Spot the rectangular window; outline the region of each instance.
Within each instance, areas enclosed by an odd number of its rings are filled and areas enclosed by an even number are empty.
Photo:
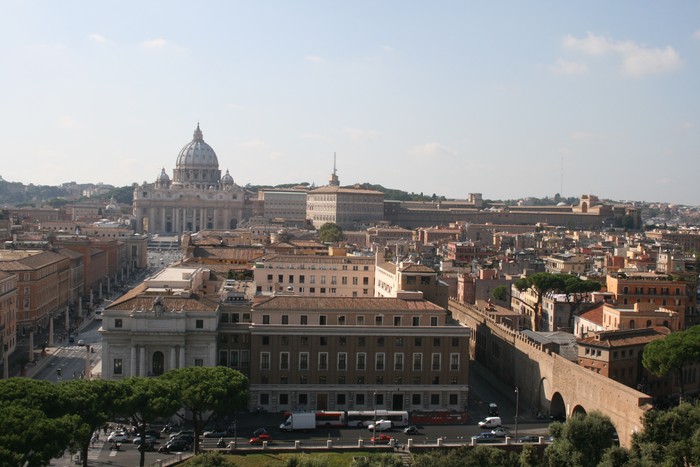
[[[203,320],[201,319],[197,319],[195,322],[196,325],[194,326],[198,329],[203,329]]]
[[[418,406],[422,405],[421,402],[421,394],[412,394],[411,399],[412,397],[412,405],[414,406]]]
[[[220,350],[219,352],[219,356],[218,365],[223,366],[227,366],[228,364],[228,351],[226,350]]]
[[[239,354],[238,350],[231,350],[230,355],[230,366],[233,368],[238,368],[239,366]]]
[[[283,281],[283,275],[279,274],[278,277],[278,281],[276,282],[282,283]]]
[[[281,318],[281,324],[285,325],[289,324],[289,316],[287,315],[282,315]]]
[[[319,318],[319,325],[326,325],[327,323],[327,316],[323,315],[320,315]]]
[[[337,394],[336,397],[336,405],[345,405],[346,403],[346,394]]]
[[[242,368],[246,368],[246,369],[250,367],[250,351],[248,350],[241,350],[240,353],[240,367]]]
[[[294,283],[294,277],[293,275],[289,275],[288,278],[289,280],[287,281],[291,284]]]
[[[438,318],[437,316],[433,316],[432,318],[431,316],[431,326],[438,326]]]
[[[337,355],[337,369],[340,370],[347,370],[347,353],[345,352],[339,352]]]
[[[299,357],[299,370],[308,370],[309,368],[309,353],[307,352],[300,352]]]
[[[435,393],[430,395],[430,404],[434,406],[436,406],[440,404],[440,395],[439,393]]]
[[[453,371],[458,371],[459,369],[459,364],[460,354],[458,353],[451,353],[450,356],[450,370]]]
[[[348,281],[347,282],[347,278],[348,277],[344,276],[342,277],[341,278],[341,284],[343,285],[347,285]]]
[[[113,362],[114,362],[113,367],[113,374],[116,375],[122,375],[123,373],[123,359],[121,358],[115,358]]]
[[[288,405],[289,403],[289,395],[286,393],[280,393],[279,396],[279,404],[282,405]]]
[[[270,315],[263,315],[263,324],[270,324]]]
[[[366,370],[366,353],[362,352],[357,353],[356,369],[362,371]]]
[[[364,317],[363,315],[360,315],[356,316],[356,324],[361,326],[365,324],[364,321]]]
[[[353,277],[352,280],[352,285],[358,285],[358,279],[357,277]]]
[[[384,369],[385,363],[385,354],[383,353],[376,353],[375,356],[375,370],[379,371],[383,371],[385,368]]]
[[[363,406],[365,403],[365,395],[361,393],[356,393],[355,396],[355,405],[359,406]]]
[[[290,360],[290,353],[288,352],[280,352],[280,370],[289,370],[290,364],[289,366]]]
[[[401,326],[401,316],[394,316],[394,326]]]
[[[311,275],[310,278],[310,284],[314,284],[316,283],[315,278],[316,276],[315,275]]]
[[[321,370],[328,370],[328,353],[326,352],[320,352],[318,355],[318,369]]]
[[[457,394],[451,393],[453,394],[449,394],[449,405],[454,406],[456,406],[458,403],[458,394]]]
[[[308,336],[301,336],[300,339],[300,345],[305,346],[307,346],[309,341],[309,340]]]
[[[364,347],[366,344],[366,337],[364,336],[359,336],[358,339],[357,343],[358,347]]]
[[[375,318],[375,325],[380,326],[383,324],[383,315],[376,315]]]
[[[320,276],[320,284],[324,285],[325,283],[326,285],[326,276]]]
[[[281,336],[281,345],[286,346],[290,345],[289,344],[289,336],[287,335],[283,336]]]
[[[422,345],[422,338],[420,337],[415,337],[414,342],[414,346],[419,347],[423,346]]]
[[[394,356],[394,370],[397,371],[403,371],[404,367],[404,354],[402,353],[395,353]]]
[[[433,371],[440,371],[441,367],[441,354],[439,353],[433,353],[432,356],[432,362],[431,367]]]
[[[260,355],[260,369],[263,370],[269,370],[270,368],[270,352],[261,352]]]
[[[433,346],[435,347],[439,347],[441,345],[441,341],[439,337],[434,337],[433,340]]]
[[[328,343],[328,337],[324,336],[320,336],[319,340],[319,344],[322,346],[326,346]]]
[[[369,278],[367,277],[363,277],[363,285],[369,285]]]
[[[308,316],[306,315],[301,315],[300,318],[300,324],[303,325],[307,325],[308,323]]]
[[[422,371],[422,353],[414,353],[413,356],[413,370],[416,371]]]
[[[120,318],[116,318],[114,322],[114,327],[117,328],[122,328],[123,326],[123,320]]]
[[[299,282],[300,284],[304,284],[305,282],[305,277],[304,275],[300,275],[299,278]]]
[[[200,367],[204,366],[203,363],[203,359],[195,359],[194,362],[194,366],[196,366]]]
[[[346,324],[346,320],[344,315],[339,315],[337,319],[338,319],[338,325],[344,325]]]
[[[412,326],[420,326],[420,317],[416,316],[412,317]]]

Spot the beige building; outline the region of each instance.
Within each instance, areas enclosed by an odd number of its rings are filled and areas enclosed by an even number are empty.
[[[374,408],[392,410],[466,410],[468,399],[469,328],[447,324],[446,310],[427,301],[396,298],[326,298],[277,296],[255,304],[252,310],[250,329],[250,360],[251,404],[273,412],[298,409],[323,410],[370,410]]]
[[[566,253],[555,253],[549,256],[543,258],[546,272],[557,274],[572,274],[579,275],[586,272],[586,259],[585,255],[578,253]]]
[[[203,139],[203,134],[198,125],[194,133],[192,141],[183,147],[177,158],[172,181],[163,168],[154,183],[145,183],[134,188],[133,212],[138,233],[145,232],[167,234],[216,229],[222,230],[233,229],[245,218],[249,217],[244,211],[246,197],[244,189],[234,183],[233,177],[227,172],[222,177],[216,153]]]
[[[17,282],[17,275],[0,271],[0,360],[2,364],[2,378],[6,380],[9,376],[9,355],[14,352],[17,345],[17,299],[18,295]]]
[[[114,302],[104,310],[102,322],[102,378],[118,379],[133,376],[157,376],[171,369],[192,366],[216,366],[219,311],[219,295],[206,293],[217,289],[217,283],[211,276],[211,272],[207,268],[197,267],[193,268],[166,268]]]
[[[315,228],[319,228],[326,223],[336,223],[344,230],[356,229],[361,226],[372,226],[382,221],[384,216],[384,194],[378,191],[356,188],[340,187],[335,168],[328,185],[309,191],[307,195],[306,218],[310,220]]]
[[[427,266],[406,262],[402,262],[398,264],[391,262],[378,262],[375,271],[375,297],[397,297],[408,292],[418,293],[425,299],[447,309],[449,298],[449,287],[438,279],[437,272]]]
[[[307,194],[308,190],[294,189],[261,189],[258,193],[258,199],[263,201],[263,215],[266,219],[270,220],[274,219],[304,222],[306,218]]]
[[[255,264],[254,277],[256,293],[260,294],[283,293],[301,296],[334,297],[372,297],[374,290],[374,280],[375,276],[374,257],[340,255],[336,256],[300,255],[281,255],[269,255],[258,259]]]

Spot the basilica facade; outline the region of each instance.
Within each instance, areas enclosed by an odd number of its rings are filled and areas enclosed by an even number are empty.
[[[222,230],[235,229],[241,221],[250,217],[250,209],[245,190],[236,184],[228,171],[222,176],[216,153],[203,139],[203,134],[198,124],[191,142],[185,145],[177,156],[176,165],[171,179],[163,168],[153,184],[145,182],[134,189],[133,210],[137,232],[155,234],[177,234],[202,230]]]

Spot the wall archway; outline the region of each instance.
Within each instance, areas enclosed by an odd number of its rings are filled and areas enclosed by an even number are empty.
[[[550,407],[549,412],[550,416],[555,417],[563,416],[565,417],[568,415],[566,410],[566,406],[564,402],[563,398],[559,392],[555,392],[552,396],[552,399],[550,403]]]
[[[572,411],[572,416],[578,414],[587,415],[587,411],[580,405],[576,405]]]

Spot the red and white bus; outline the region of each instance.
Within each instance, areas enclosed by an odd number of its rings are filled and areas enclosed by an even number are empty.
[[[345,412],[341,411],[315,411],[316,419],[316,427],[341,427],[346,426],[346,416]]]

